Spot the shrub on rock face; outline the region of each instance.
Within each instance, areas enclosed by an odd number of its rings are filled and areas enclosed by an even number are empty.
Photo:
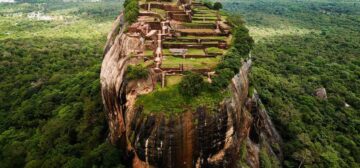
[[[123,7],[126,8],[126,6],[133,0],[125,0],[123,4]]]
[[[130,11],[126,11],[125,16],[125,20],[130,23],[133,23],[137,20],[138,12],[134,10],[128,10]]]
[[[222,4],[219,2],[215,2],[213,6],[214,11],[215,10],[219,10],[223,8]]]
[[[126,77],[127,80],[144,79],[148,77],[148,69],[144,67],[140,66],[142,65],[137,65],[135,66],[129,66],[127,70]]]
[[[244,26],[242,25],[235,28],[235,30],[234,37],[235,35],[234,41],[233,43],[235,48],[237,49],[239,54],[242,55],[248,55],[251,50],[252,49],[254,44],[254,40],[252,38],[249,34],[249,30]]]
[[[218,72],[217,73],[217,77],[216,75],[212,80],[212,88],[216,90],[223,89],[221,88],[226,88],[229,84],[229,82],[233,77],[235,74],[231,69],[227,68],[216,71]]]
[[[205,86],[204,81],[201,75],[199,74],[190,72],[183,78],[179,85],[180,86],[179,89],[180,93],[184,95],[185,96],[195,96],[199,95],[203,88]]]
[[[132,23],[136,21],[138,17],[139,13],[139,9],[138,2],[137,0],[126,0],[124,3],[125,12],[124,13],[125,20],[130,23]]]
[[[223,69],[227,68],[231,70],[236,74],[239,72],[239,68],[241,67],[243,61],[247,56],[240,55],[237,49],[233,47],[231,47],[223,57],[223,60],[219,63],[215,69],[216,71],[217,72],[222,69]]]

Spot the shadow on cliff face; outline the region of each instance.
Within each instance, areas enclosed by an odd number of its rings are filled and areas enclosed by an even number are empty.
[[[221,113],[215,115],[211,115],[207,113],[205,108],[199,107],[196,112],[186,112],[178,117],[171,117],[167,118],[163,115],[159,114],[140,117],[136,117],[132,122],[132,126],[130,142],[139,158],[146,163],[152,165],[159,167],[193,167],[198,164],[203,165],[211,165],[207,158],[218,153],[218,152],[224,148],[227,125],[227,114]],[[141,109],[137,109],[136,113],[141,115]],[[199,160],[193,159],[195,158],[199,158]]]

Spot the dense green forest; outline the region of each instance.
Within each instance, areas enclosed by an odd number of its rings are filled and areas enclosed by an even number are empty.
[[[284,141],[284,145],[285,167],[360,167],[360,37],[360,3],[353,1],[343,3],[336,1],[292,1],[288,0],[270,1],[263,1],[227,0],[224,4],[225,9],[235,14],[241,14],[246,21],[251,34],[255,39],[256,43],[252,53],[254,62],[251,77],[251,81],[259,93]],[[327,90],[327,100],[321,100],[314,96],[315,89],[323,87]]]
[[[123,153],[106,142],[107,128],[100,95],[99,73],[106,36],[114,19],[122,8],[121,2],[79,3],[55,3],[50,3],[0,4],[0,167],[123,167],[117,163]],[[277,1],[223,0],[223,8],[235,15],[241,14],[256,42],[251,55],[254,61],[251,77],[251,82],[257,90],[271,117],[283,139],[284,167],[360,167],[360,58],[360,3],[353,1],[299,1],[281,0]],[[314,96],[315,89],[323,87],[327,90],[327,100],[321,100]],[[34,18],[31,12],[40,12],[40,16]]]
[[[0,167],[4,168],[23,167],[123,167],[118,165],[122,152],[106,142],[107,128],[105,117],[103,110],[100,92],[99,73],[106,36],[110,29],[115,17],[119,14],[122,6],[120,2],[109,2],[105,3],[53,3],[31,4],[27,3],[17,4],[0,4]],[[33,17],[32,12],[40,12],[40,17]]]

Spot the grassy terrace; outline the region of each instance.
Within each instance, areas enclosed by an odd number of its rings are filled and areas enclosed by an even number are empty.
[[[172,54],[169,49],[163,49],[162,52],[163,50],[163,55],[170,56],[168,55],[172,55]]]
[[[217,16],[216,12],[211,11],[209,12],[195,12],[194,16],[198,16],[209,17],[216,17]]]
[[[196,20],[207,20],[212,21],[212,20],[216,21],[217,19],[217,17],[215,16],[195,16],[191,19]]]
[[[140,65],[143,67],[148,67],[154,64],[154,60],[149,60],[145,62],[141,62]]]
[[[220,62],[221,58],[222,57],[206,58],[187,58],[185,59],[177,57],[169,56],[165,56],[165,57],[163,60],[161,67],[164,68],[179,68],[179,64],[183,64],[185,69],[212,69]]]
[[[216,41],[211,41],[207,42],[202,42],[202,44],[218,44],[218,42]]]
[[[196,13],[194,14],[216,14],[217,11],[208,9],[202,9],[196,8],[192,10]]]
[[[163,44],[182,44],[191,45],[195,45],[199,43],[194,42],[179,41],[164,41]]]
[[[166,86],[172,86],[177,84],[180,83],[183,77],[184,76],[179,75],[175,75],[173,76],[166,76]]]
[[[194,39],[198,39],[211,40],[225,40],[223,41],[227,40],[228,37],[224,36],[179,36],[181,37],[177,37],[177,39],[190,39],[190,40]]]
[[[136,103],[136,106],[143,106],[143,110],[144,114],[157,113],[163,113],[167,116],[172,115],[177,115],[187,111],[195,111],[197,107],[205,106],[208,110],[208,112],[213,112],[217,110],[217,106],[219,102],[220,102],[226,97],[231,94],[227,91],[221,92],[202,92],[199,96],[193,97],[185,97],[180,94],[178,90],[178,85],[176,84],[165,88],[161,88],[154,92],[144,95],[139,96]]]
[[[152,50],[148,50],[150,49],[144,51],[144,56],[151,57],[153,56],[154,51]]]
[[[215,33],[215,30],[213,29],[180,29],[177,31],[184,33]]]
[[[185,46],[189,46],[190,49],[190,46],[197,46],[202,44],[207,45],[205,44],[216,45],[218,44],[218,41],[214,41],[202,42],[201,44],[196,42],[192,42],[180,41],[167,41],[169,42],[164,42],[163,44],[168,46],[172,46],[170,48],[174,45],[175,46],[180,45]]]
[[[205,53],[203,49],[188,48],[188,50],[186,54],[187,55],[204,55],[205,57]],[[168,49],[163,49],[162,52],[163,50],[163,55],[167,56],[171,56],[174,54]]]
[[[203,49],[199,49],[189,48],[187,52],[187,55],[205,55],[205,53]]]
[[[220,17],[222,18],[220,19],[226,21],[228,17],[228,16],[221,15]]]
[[[198,6],[193,8],[196,10],[201,10],[212,11],[214,10],[211,10],[208,8],[204,6]]]
[[[222,55],[224,51],[221,49],[214,47],[209,47],[211,48],[206,48],[206,52],[209,54],[211,54]]]
[[[181,25],[187,28],[213,28],[211,29],[216,28],[216,26],[215,22],[213,23],[182,23]]]
[[[148,3],[157,4],[163,4],[176,5],[177,3],[177,1],[175,0],[168,1],[164,1],[158,2],[154,1],[140,0],[140,2],[139,0],[140,4]]]
[[[151,11],[156,13],[159,14],[164,20],[166,17],[166,13],[168,13],[164,10],[156,8],[151,8]]]
[[[213,23],[211,24],[215,24],[215,20],[192,20],[192,23],[201,23],[205,24],[205,23],[209,24]]]

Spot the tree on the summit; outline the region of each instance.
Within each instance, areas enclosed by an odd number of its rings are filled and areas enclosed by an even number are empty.
[[[215,10],[219,10],[223,8],[222,4],[219,2],[215,2],[213,6],[214,11]]]
[[[186,96],[195,96],[199,95],[204,85],[204,81],[201,75],[199,74],[190,72],[190,73],[186,75],[180,83],[180,87],[179,89],[180,93],[181,93]]]
[[[249,53],[253,47],[254,43],[254,42],[253,38],[249,35],[249,30],[244,26],[239,26],[235,28],[234,35],[235,36],[234,41],[234,46],[237,50],[240,55],[245,55],[249,54]]]

